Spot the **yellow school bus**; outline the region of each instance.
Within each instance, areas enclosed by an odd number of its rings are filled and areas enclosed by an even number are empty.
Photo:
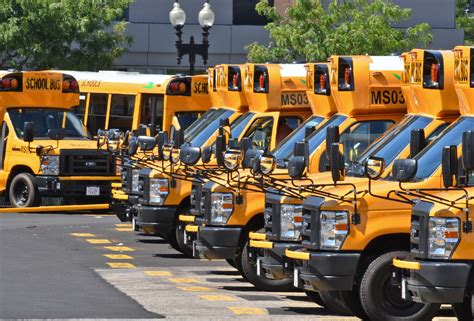
[[[403,91],[411,113],[406,117],[419,119],[405,136],[398,134],[381,150],[370,150],[357,164],[362,170],[361,175],[379,176],[385,173],[384,177],[375,182],[363,178],[346,180],[346,182],[335,181],[336,186],[325,190],[330,196],[314,194],[305,200],[303,207],[302,249],[287,249],[284,254],[295,260],[295,284],[318,291],[332,291],[349,311],[361,318],[381,318],[391,321],[406,318],[418,319],[437,311],[438,307],[429,305],[415,305],[401,299],[399,291],[391,287],[389,266],[393,257],[402,251],[408,251],[409,237],[410,201],[402,198],[388,197],[399,186],[387,169],[392,164],[398,164],[396,158],[413,157],[419,161],[420,168],[414,188],[438,188],[440,184],[441,136],[442,130],[459,115],[459,106],[453,83],[454,57],[451,51],[413,50],[404,56],[405,64]],[[411,130],[418,134],[417,139],[412,138]],[[409,139],[416,143],[408,146]],[[350,166],[347,171],[352,171]]]
[[[460,103],[462,117],[457,121],[458,125],[452,128],[458,137],[463,136],[462,146],[457,146],[459,141],[446,140],[446,147],[455,146],[462,155],[462,159],[454,175],[448,171],[448,176],[457,178],[446,185],[446,189],[442,189],[432,198],[428,198],[422,195],[420,201],[413,206],[411,220],[410,245],[412,257],[408,259],[403,256],[394,259],[392,264],[402,272],[397,274],[399,289],[403,298],[414,302],[452,304],[456,315],[461,320],[472,320],[474,316],[473,311],[473,292],[474,236],[472,229],[472,213],[474,213],[474,173],[474,121],[474,91],[472,84],[474,73],[474,66],[472,60],[474,49],[470,47],[461,46],[454,48],[455,62],[455,84]],[[452,166],[447,160],[443,158],[443,167],[448,168]],[[455,186],[451,186],[452,182],[456,182]]]
[[[22,208],[39,206],[45,196],[54,198],[53,205],[61,197],[66,204],[80,204],[109,202],[111,181],[120,179],[115,174],[115,163],[113,157],[104,152],[98,151],[96,143],[73,110],[79,103],[79,85],[76,79],[68,74],[48,72],[0,72],[0,111],[2,122],[1,139],[0,190],[13,207]],[[88,209],[88,206],[79,205],[74,209]]]

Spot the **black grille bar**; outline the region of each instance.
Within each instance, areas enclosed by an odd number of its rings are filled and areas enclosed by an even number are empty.
[[[115,162],[113,156],[104,151],[90,150],[61,150],[60,157],[60,176],[111,176],[115,175]]]

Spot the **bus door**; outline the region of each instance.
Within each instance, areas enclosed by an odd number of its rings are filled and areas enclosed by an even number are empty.
[[[164,129],[163,128],[163,120],[164,94],[142,94],[141,97],[140,115],[140,119],[139,124],[152,125],[152,127],[156,127],[160,130]]]

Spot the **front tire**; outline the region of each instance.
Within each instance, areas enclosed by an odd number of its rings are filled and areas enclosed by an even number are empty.
[[[384,254],[372,261],[365,272],[361,282],[360,291],[361,302],[363,307],[370,319],[392,321],[430,320],[436,315],[439,310],[440,304],[423,304],[405,300],[401,296],[401,291],[399,287],[391,285],[391,268],[393,257],[407,257],[410,253],[399,251]]]
[[[10,184],[9,193],[10,202],[12,206],[16,208],[33,207],[40,205],[41,199],[38,188],[36,184],[34,176],[28,173],[20,173],[15,176]]]
[[[469,295],[469,296],[465,298],[463,303],[452,304],[452,307],[455,315],[458,319],[459,320],[463,320],[467,321],[470,320],[474,320],[474,296]]]
[[[325,307],[324,301],[323,301],[319,292],[315,291],[312,291],[306,290],[304,291],[307,297],[313,302],[320,306]]]
[[[185,243],[184,237],[184,233],[186,225],[186,224],[182,222],[178,222],[176,223],[175,232],[175,236],[174,234],[176,244],[177,246],[177,250],[184,254],[186,256],[190,258],[193,258],[193,251],[192,247]]]
[[[323,291],[319,292],[321,299],[323,302],[325,307],[332,312],[337,314],[340,315],[347,316],[352,315],[351,311],[349,309],[346,305],[343,300],[340,292],[338,291]]]

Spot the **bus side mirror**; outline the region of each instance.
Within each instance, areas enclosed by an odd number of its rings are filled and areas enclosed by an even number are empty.
[[[260,157],[263,153],[263,150],[259,149],[249,149],[245,154],[242,165],[243,168],[249,168],[253,169],[254,163],[256,159]]]
[[[207,147],[203,147],[201,151],[201,158],[203,163],[206,164],[210,162],[212,154],[212,147],[210,146],[205,146]]]
[[[138,138],[138,142],[139,146],[142,151],[149,151],[154,149],[156,145],[156,140],[154,137],[144,136],[139,136]]]
[[[224,153],[226,150],[227,144],[225,135],[218,135],[216,139],[215,146],[216,155],[215,155],[217,162],[217,163],[219,166],[223,166],[224,162]]]
[[[184,143],[184,131],[180,129],[179,130],[175,130],[173,139],[174,145],[174,147],[180,148]]]
[[[411,131],[410,142],[410,158],[414,158],[419,152],[425,148],[427,144],[426,141],[425,134],[423,129],[416,129]]]
[[[316,127],[314,126],[309,126],[305,128],[304,140],[305,139],[306,139],[315,131]]]
[[[163,159],[163,146],[165,146],[168,142],[168,136],[166,131],[162,131],[158,133],[156,137],[156,144],[158,148],[158,155],[159,159]]]
[[[123,138],[122,145],[124,146],[128,146],[130,138],[131,133],[130,130],[127,130],[124,135]]]
[[[147,131],[147,126],[144,124],[140,124],[137,130],[137,136],[145,136]]]
[[[326,147],[327,155],[329,162],[331,159],[331,152],[330,154],[331,147],[333,143],[339,143],[340,139],[339,126],[331,126],[327,128],[326,135]]]
[[[23,141],[26,142],[30,143],[31,142],[34,140],[34,123],[32,122],[25,122],[23,126]]]
[[[220,119],[220,127],[229,127],[230,125],[229,119],[227,118],[223,119]]]
[[[343,144],[339,143],[333,143],[330,149],[329,156],[331,160],[331,175],[334,182],[343,181],[345,177],[345,160],[344,155]]]
[[[309,145],[307,141],[300,141],[295,143],[294,147],[293,156],[289,159],[288,164],[288,173],[290,177],[294,179],[298,179],[302,177],[305,173],[309,165]]]
[[[136,154],[138,147],[138,140],[136,136],[133,136],[130,141],[128,147],[127,152],[129,156],[132,156]]]
[[[384,158],[377,157],[373,156],[370,156],[365,163],[365,169],[364,171],[366,176],[370,179],[377,179],[381,176],[385,169],[385,162]]]
[[[443,183],[446,188],[450,187],[454,185],[454,177],[457,173],[457,146],[445,146],[442,151],[442,175]]]
[[[462,161],[463,167],[466,172],[466,174],[468,177],[470,172],[474,171],[474,131],[468,131],[463,133],[462,142]]]
[[[49,129],[47,135],[51,140],[57,140],[55,141],[61,140],[65,138],[65,133],[63,129]]]
[[[199,160],[201,156],[201,151],[199,147],[183,146],[180,150],[180,159],[184,164],[189,165],[191,166],[196,164]]]
[[[402,182],[407,182],[411,180],[415,177],[417,170],[417,161],[414,159],[398,159],[394,161],[394,162],[392,170],[392,174],[397,181]]]

